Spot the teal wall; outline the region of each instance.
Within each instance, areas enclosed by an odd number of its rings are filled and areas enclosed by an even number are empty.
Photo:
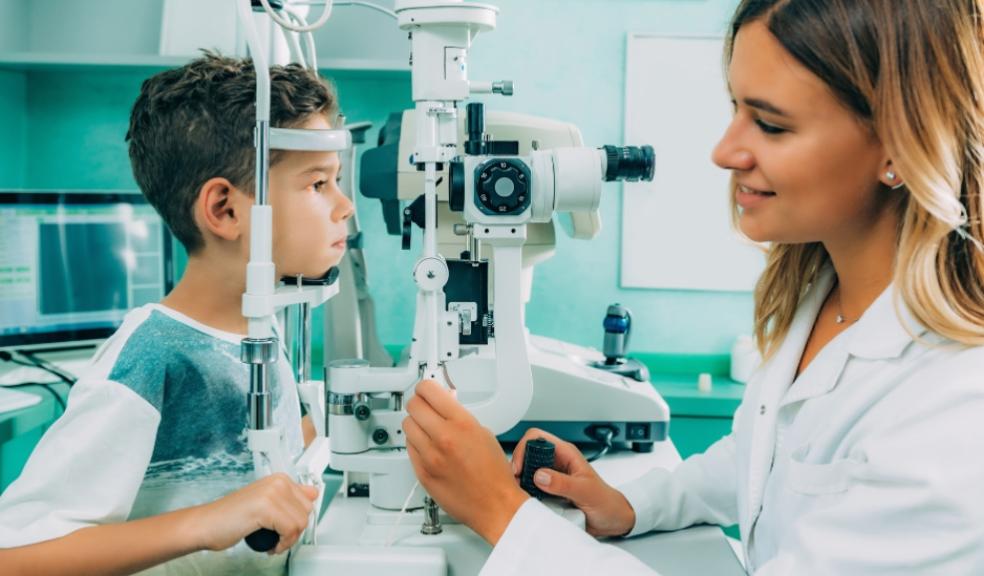
[[[136,189],[131,173],[124,138],[127,129],[129,112],[143,79],[154,70],[102,70],[77,69],[33,71],[27,73],[28,96],[27,109],[28,122],[26,187],[48,189],[56,188]]]
[[[24,112],[26,105],[26,81],[23,74],[0,70],[0,187],[13,188],[24,187],[26,135],[26,117]]]
[[[623,144],[626,35],[636,32],[681,35],[720,34],[736,0],[493,0],[501,9],[497,31],[476,38],[470,57],[470,74],[473,79],[510,79],[516,82],[516,96],[486,98],[489,109],[512,110],[572,122],[579,125],[587,145]],[[79,68],[0,72],[0,176],[0,186],[89,188],[134,188],[123,141],[130,107],[150,69]],[[618,301],[632,308],[635,318],[633,349],[648,352],[706,354],[727,352],[736,334],[750,331],[752,306],[750,294],[624,289],[619,284],[621,192],[618,186],[609,186],[602,205],[603,232],[591,242],[571,240],[559,232],[556,257],[537,267],[532,298],[527,314],[530,331],[596,347],[601,346],[601,321],[608,303]],[[377,202],[361,199],[359,210],[382,340],[388,344],[405,343],[411,335],[414,289],[410,276],[415,255],[399,250],[399,238],[386,236]],[[342,106],[350,121],[372,120],[371,145],[389,112],[410,106],[409,77],[394,73],[343,73],[335,77]],[[653,250],[682,249],[678,246],[653,246]],[[717,170],[708,160],[707,170]]]

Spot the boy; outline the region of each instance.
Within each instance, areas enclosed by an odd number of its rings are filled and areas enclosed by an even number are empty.
[[[33,572],[49,561],[51,570],[130,572],[200,549],[161,567],[169,572],[230,573],[282,572],[286,557],[251,552],[240,539],[262,525],[282,534],[276,553],[288,549],[302,531],[316,493],[279,475],[250,484],[254,467],[246,444],[248,369],[239,359],[239,346],[248,326],[240,311],[249,251],[250,209],[254,187],[255,76],[252,62],[206,54],[201,59],[147,79],[133,108],[127,137],[134,176],[142,191],[190,254],[182,280],[162,302],[132,310],[117,333],[105,343],[72,390],[67,410],[42,439],[19,479],[0,497],[0,548],[58,539],[44,544],[0,552],[0,560],[32,558]],[[352,205],[338,188],[338,153],[271,151],[270,202],[273,207],[273,257],[277,275],[319,277],[342,258]],[[297,65],[271,68],[271,126],[328,129],[338,110],[334,93],[325,82]],[[290,452],[296,457],[304,449],[299,402],[287,361],[282,354],[271,376],[275,423],[283,428]],[[126,526],[104,526],[129,520]]]

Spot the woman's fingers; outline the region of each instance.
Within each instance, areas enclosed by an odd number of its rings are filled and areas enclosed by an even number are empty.
[[[444,419],[453,420],[463,418],[471,418],[470,412],[466,411],[451,393],[436,382],[431,380],[424,380],[417,384],[415,391],[415,397],[420,397],[439,415]]]
[[[438,431],[446,424],[445,419],[435,411],[433,407],[428,403],[426,399],[418,395],[414,395],[407,403],[406,409],[409,416],[414,422],[429,438],[433,440]]]
[[[430,438],[422,428],[417,423],[412,416],[408,416],[402,423],[408,449],[413,448],[414,452],[419,456],[432,453],[434,449],[433,444]]]
[[[533,479],[535,484],[546,493],[564,498],[578,505],[591,497],[593,492],[597,492],[597,486],[593,486],[589,478],[574,476],[553,470],[542,468],[535,473]]]
[[[529,440],[542,438],[554,444],[555,448],[555,469],[568,472],[572,474],[583,471],[585,466],[591,467],[576,446],[560,439],[554,435],[533,427],[526,432],[514,450],[512,460],[513,473],[517,477],[521,474],[526,445]]]

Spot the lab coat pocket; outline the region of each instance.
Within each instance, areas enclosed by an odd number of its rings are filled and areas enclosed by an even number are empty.
[[[796,493],[815,496],[837,494],[846,491],[860,474],[865,462],[851,458],[840,458],[826,463],[809,463],[804,460],[809,447],[797,451],[790,455],[787,482],[788,487]]]

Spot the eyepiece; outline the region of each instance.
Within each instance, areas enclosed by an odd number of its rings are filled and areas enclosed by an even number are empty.
[[[652,181],[654,174],[654,150],[650,145],[638,146],[619,146],[607,145],[603,147],[607,162],[604,181],[628,181],[632,182],[641,180]]]

